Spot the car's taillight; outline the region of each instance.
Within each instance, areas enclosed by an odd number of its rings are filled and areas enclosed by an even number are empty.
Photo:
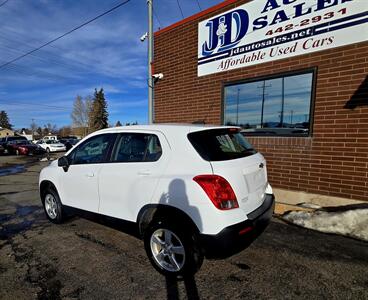
[[[199,184],[206,193],[209,198],[216,207],[221,210],[227,210],[239,207],[235,194],[231,186],[227,180],[220,176],[216,175],[198,175],[192,179]]]

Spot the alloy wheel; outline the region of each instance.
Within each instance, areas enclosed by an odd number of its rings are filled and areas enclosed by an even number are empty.
[[[154,260],[161,267],[167,271],[172,272],[177,272],[181,270],[185,263],[185,252],[183,244],[177,235],[171,231],[167,229],[158,229],[152,233],[150,241],[150,245]]]
[[[57,203],[55,197],[51,194],[47,194],[45,197],[45,209],[47,214],[51,219],[55,219],[57,216]]]

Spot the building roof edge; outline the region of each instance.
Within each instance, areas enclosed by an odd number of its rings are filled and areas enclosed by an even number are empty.
[[[232,4],[236,3],[239,0],[226,0],[218,4],[200,12],[195,14],[175,23],[163,28],[159,30],[154,33],[154,36],[157,36],[163,33],[171,30],[179,26],[197,19],[205,15]]]

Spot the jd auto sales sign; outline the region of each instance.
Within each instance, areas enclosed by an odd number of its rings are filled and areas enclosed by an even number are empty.
[[[254,0],[222,14],[199,23],[198,34],[198,76],[201,76],[257,64],[337,47],[368,40],[368,0]]]

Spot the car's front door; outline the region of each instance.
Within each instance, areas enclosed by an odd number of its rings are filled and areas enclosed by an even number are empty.
[[[103,166],[100,172],[99,181],[100,203],[100,213],[106,215],[130,221],[136,221],[136,217],[140,208],[145,204],[149,203],[153,195],[159,180],[167,164],[169,155],[169,148],[165,138],[161,133],[136,133],[123,133],[118,136],[116,140],[110,163]]]
[[[101,134],[90,138],[78,146],[68,157],[70,165],[67,171],[62,173],[60,177],[61,192],[60,194],[63,204],[73,207],[93,212],[98,212],[99,202],[98,177],[101,167],[105,163],[111,149],[115,135],[116,134]]]

